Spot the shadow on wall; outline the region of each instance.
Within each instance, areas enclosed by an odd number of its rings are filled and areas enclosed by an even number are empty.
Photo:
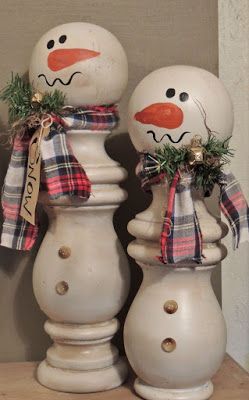
[[[43,326],[47,318],[45,314],[41,311],[37,302],[34,296],[32,281],[33,267],[37,253],[47,229],[48,224],[45,212],[41,212],[41,228],[39,233],[39,237],[35,245],[30,254],[22,254],[20,258],[22,258],[24,262],[22,270],[22,275],[18,281],[18,285],[16,289],[14,301],[14,319],[18,334],[25,346],[25,360],[38,360],[44,358],[46,350],[50,345],[52,343],[49,337],[45,332]],[[28,309],[28,313],[24,311]]]
[[[11,249],[0,247],[0,259],[5,261],[1,263],[2,274],[4,274],[10,279],[15,274],[18,278],[16,287],[12,287],[13,293],[11,295],[12,307],[13,307],[10,324],[15,329],[16,335],[23,344],[24,348],[24,354],[10,354],[11,350],[2,360],[3,362],[5,357],[7,361],[16,361],[24,359],[30,361],[44,358],[46,350],[50,344],[50,340],[48,336],[44,331],[43,327],[46,317],[39,308],[34,296],[32,286],[32,278],[33,266],[36,256],[38,250],[46,230],[46,216],[43,222],[43,228],[38,241],[30,253],[15,251]],[[5,337],[8,332],[3,332]],[[2,331],[0,335],[2,338]],[[4,329],[4,325],[1,330]]]
[[[138,162],[138,155],[131,142],[128,133],[124,133],[122,134],[110,135],[106,143],[106,150],[109,156],[120,163],[120,165],[126,169],[128,173],[128,179],[120,185],[128,192],[128,197],[126,201],[120,205],[114,216],[114,227],[124,249],[127,254],[127,247],[130,241],[134,239],[127,231],[127,225],[130,220],[134,218],[137,213],[147,208],[151,200],[151,196],[144,193],[141,189],[139,180],[135,177],[135,168]],[[133,259],[127,255],[129,262],[131,275],[131,286],[128,298],[125,305],[118,316],[121,324],[121,328],[114,338],[114,342],[123,354],[124,352],[122,335],[125,318],[132,302],[142,282],[142,271]]]

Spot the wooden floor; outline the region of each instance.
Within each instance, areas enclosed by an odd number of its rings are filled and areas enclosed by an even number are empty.
[[[132,387],[132,379],[122,387],[108,392],[88,394],[72,394],[56,392],[47,389],[38,384],[35,378],[35,373],[36,363],[0,363],[0,400],[11,400],[129,400],[140,399],[134,393]],[[219,372],[213,379],[215,390],[211,400],[249,400],[249,375],[243,370],[230,358],[227,356]]]

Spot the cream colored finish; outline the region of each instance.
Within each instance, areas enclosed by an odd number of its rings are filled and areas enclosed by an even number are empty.
[[[236,150],[236,157],[233,158],[231,166],[233,172],[241,184],[244,194],[249,202],[249,147],[248,143],[249,121],[249,115],[248,111],[249,105],[248,89],[249,85],[249,2],[246,0],[234,1],[228,0],[219,0],[219,71],[221,79],[224,81],[230,93],[234,104],[235,118],[235,124],[234,135],[231,142],[231,147]],[[249,372],[249,278],[249,247],[248,243],[243,244],[238,251],[233,252],[231,238],[227,238],[225,243],[229,250],[229,256],[224,263],[222,275],[222,298],[223,310],[228,329],[228,342],[227,351],[239,364]]]
[[[113,214],[120,202],[126,200],[126,192],[117,185],[127,177],[126,171],[106,154],[104,144],[109,131],[72,130],[67,133],[70,144],[77,159],[83,166],[92,184],[90,201],[67,196],[51,202],[43,192],[41,200],[49,217],[49,227],[40,248],[34,265],[33,280],[34,293],[39,305],[49,319],[45,325],[45,329],[55,343],[47,352],[47,358],[40,365],[36,374],[40,383],[55,390],[84,393],[107,390],[118,386],[125,380],[127,373],[126,361],[119,359],[118,351],[110,342],[119,326],[115,316],[121,309],[128,295],[130,278],[127,259],[113,227]],[[59,81],[54,81],[56,85],[65,95],[69,105],[113,104],[118,101],[127,83],[127,60],[121,45],[115,37],[105,30],[95,25],[80,23],[72,23],[57,27],[44,35],[36,46],[32,55],[30,67],[30,77],[41,91],[39,75],[42,70],[50,82],[57,78],[70,84],[65,86]],[[89,51],[97,50],[100,54],[92,59],[76,62],[56,71],[55,77],[49,70],[49,58],[53,53],[61,50],[45,49],[48,40],[65,35],[67,43],[57,62],[59,66],[68,61],[67,52]],[[103,79],[108,72],[113,76],[112,85],[108,84],[108,79]],[[79,78],[70,80],[74,70],[80,71]],[[42,90],[45,91],[47,86],[42,79]],[[41,146],[47,146],[44,141]],[[64,44],[57,47],[64,48]]]
[[[93,104],[97,105],[110,104],[117,102],[122,95],[127,85],[128,78],[127,57],[120,43],[111,33],[99,26],[92,24],[79,22],[77,23],[64,24],[56,27],[45,33],[36,45],[32,54],[29,72],[29,77],[34,86],[41,92],[62,89],[62,85],[59,79],[65,84],[71,82],[68,86],[63,86],[63,91],[66,96],[66,102],[71,106],[77,106],[87,104]],[[97,54],[92,58],[75,63],[67,67],[55,70],[50,66],[48,57],[60,51],[66,51],[72,49],[76,49],[82,51],[93,51]],[[47,46],[51,41],[54,43],[49,50]],[[63,43],[58,42],[63,37]],[[46,76],[39,76],[42,74]]]
[[[126,229],[127,222],[138,212],[145,208],[146,199],[139,188],[139,183],[133,178],[133,166],[136,162],[137,156],[128,138],[126,125],[127,101],[138,82],[153,69],[172,64],[186,64],[195,65],[217,73],[218,58],[217,45],[217,0],[186,0],[173,0],[131,0],[25,0],[1,0],[0,15],[1,34],[0,39],[0,87],[4,86],[12,71],[22,74],[27,72],[31,54],[36,43],[44,33],[57,25],[77,21],[85,21],[102,26],[114,34],[122,44],[128,57],[129,67],[129,78],[128,87],[120,105],[121,119],[119,128],[115,131],[121,135],[113,135],[107,142],[108,152],[131,172],[125,185],[131,195],[114,217],[116,229],[124,247],[131,238]],[[34,297],[32,289],[32,268],[40,241],[31,253],[14,252],[6,248],[0,248],[0,312],[1,318],[0,337],[0,360],[5,361],[38,360],[42,359],[49,344],[49,336],[43,331],[44,316]],[[5,176],[9,154],[4,147],[0,147],[1,166],[0,171],[1,185]],[[133,261],[131,272],[133,279],[132,291],[130,301],[136,292],[141,278],[140,272]],[[5,131],[7,119],[7,109],[1,102],[0,107],[0,128]],[[218,273],[215,278],[216,295],[220,296],[220,281]],[[45,230],[46,218],[43,218],[40,242]],[[118,339],[121,348],[121,334]]]
[[[83,163],[86,171],[93,183],[91,201],[86,203],[77,200],[77,204],[69,198],[64,198],[63,206],[61,200],[49,202],[44,195],[42,199],[46,204],[46,210],[49,216],[50,224],[35,261],[33,279],[34,293],[41,308],[50,319],[45,325],[45,329],[55,343],[47,352],[47,359],[39,366],[37,376],[41,384],[56,390],[72,392],[92,392],[110,389],[120,385],[125,379],[127,372],[126,362],[118,358],[118,349],[109,343],[119,326],[117,320],[113,318],[122,308],[129,290],[129,267],[122,248],[116,236],[112,223],[113,214],[119,203],[126,198],[126,193],[118,187],[118,182],[126,177],[126,172],[104,153],[104,143],[107,133],[100,132],[72,131],[69,135],[74,152],[78,160]],[[59,257],[58,250],[64,245],[70,249],[70,256],[65,259]],[[60,282],[66,283],[67,291],[61,294],[55,289]],[[98,182],[98,171],[102,171],[101,175],[101,183]]]
[[[207,400],[213,392],[212,378],[220,366],[225,355],[226,343],[226,327],[222,312],[212,289],[210,280],[212,270],[226,255],[226,248],[218,241],[227,234],[227,227],[211,215],[206,208],[203,197],[198,193],[194,193],[194,203],[202,234],[203,244],[203,261],[201,267],[191,261],[174,265],[164,265],[157,259],[160,254],[160,235],[168,199],[168,183],[152,186],[153,200],[148,209],[138,214],[128,225],[128,230],[136,239],[128,245],[128,252],[143,270],[143,281],[126,318],[124,333],[125,347],[128,359],[137,376],[134,386],[137,393],[147,400]],[[129,131],[131,139],[137,149],[152,152],[158,147],[158,125],[139,122],[134,118],[137,112],[151,104],[160,103],[171,103],[172,109],[176,105],[182,109],[183,118],[177,129],[164,128],[162,143],[170,143],[167,134],[177,139],[182,131],[189,131],[189,141],[194,134],[200,134],[203,139],[208,135],[208,129],[197,129],[200,117],[196,110],[194,99],[199,100],[203,108],[205,126],[212,127],[212,131],[220,132],[223,139],[232,135],[233,119],[231,101],[221,82],[211,74],[199,69],[187,66],[173,66],[160,69],[147,76],[136,88],[131,98],[128,109]],[[165,301],[174,300],[177,304],[177,310],[171,315],[164,308]],[[169,86],[176,90],[177,95],[163,100],[162,93],[166,92]],[[182,105],[178,101],[179,92],[187,91],[189,99]],[[166,110],[164,123],[170,125],[171,113]],[[217,94],[221,100],[212,107],[212,100]],[[148,135],[147,129],[154,129],[155,139]],[[186,138],[175,145],[188,143]]]
[[[144,277],[143,282],[128,314],[125,324],[124,338],[126,351],[129,362],[139,378],[135,382],[135,390],[144,398],[150,400],[204,400],[209,398],[214,390],[210,378],[216,373],[222,362],[225,353],[226,343],[226,328],[223,316],[212,289],[210,281],[212,269],[226,254],[225,247],[216,242],[227,233],[227,227],[223,224],[218,223],[215,218],[208,213],[202,199],[196,199],[198,203],[196,209],[201,226],[203,236],[205,261],[201,267],[171,267],[163,266],[155,259],[160,253],[158,228],[162,226],[162,213],[166,197],[165,189],[163,185],[153,188],[154,199],[149,209],[137,215],[135,219],[128,224],[128,231],[137,238],[128,246],[128,252],[137,262],[143,271]],[[168,337],[173,338],[176,342],[176,349],[171,353],[165,353],[161,347],[162,341]],[[164,303],[168,300],[175,300],[178,305],[177,311],[172,315],[167,314],[164,309]],[[164,199],[159,204],[159,198]],[[143,236],[140,231],[147,234]]]
[[[192,137],[197,134],[202,137],[203,142],[207,140],[209,131],[213,132],[220,140],[230,138],[233,125],[233,112],[231,100],[226,89],[220,80],[215,76],[209,72],[202,69],[190,66],[180,65],[176,66],[165,67],[152,72],[143,79],[136,88],[129,103],[128,116],[128,129],[131,134],[131,139],[135,147],[140,151],[154,151],[155,145],[159,146],[167,143],[172,144],[167,135],[168,133],[174,141],[174,147],[179,147],[186,144],[189,144]],[[179,126],[171,128],[158,125],[156,126],[151,123],[142,123],[135,119],[135,115],[149,106],[159,104],[174,104],[183,114],[183,121]],[[167,97],[167,91],[171,89],[175,91],[173,97]],[[185,101],[181,101],[181,94],[186,94],[189,98]],[[155,140],[149,131],[154,130]],[[171,110],[164,110],[165,114]]]

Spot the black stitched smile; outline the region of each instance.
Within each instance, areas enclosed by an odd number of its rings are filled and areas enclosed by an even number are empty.
[[[51,87],[55,85],[54,84],[58,81],[63,85],[65,86],[70,85],[71,82],[73,78],[76,74],[82,74],[81,72],[77,71],[75,72],[74,72],[66,83],[65,83],[59,78],[55,78],[53,82],[51,83],[49,83],[45,75],[46,74],[40,74],[39,73],[38,78],[43,77],[44,77],[45,81],[46,81],[47,85]]]
[[[154,131],[151,130],[147,131],[147,134],[152,134],[153,138],[156,143],[160,143],[166,135],[170,141],[175,144],[180,142],[183,138],[185,135],[186,134],[191,132],[187,131],[186,131],[181,134],[178,140],[174,141],[171,136],[167,133],[162,136],[160,140],[157,140],[156,136]]]

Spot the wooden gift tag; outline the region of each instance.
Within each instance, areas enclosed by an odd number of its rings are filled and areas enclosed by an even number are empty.
[[[23,218],[31,224],[35,226],[35,214],[36,206],[38,199],[40,183],[41,159],[40,147],[41,141],[44,138],[49,134],[50,127],[40,127],[34,134],[31,139],[29,146],[29,154],[28,159],[26,179],[24,191],[22,199],[20,214]]]

